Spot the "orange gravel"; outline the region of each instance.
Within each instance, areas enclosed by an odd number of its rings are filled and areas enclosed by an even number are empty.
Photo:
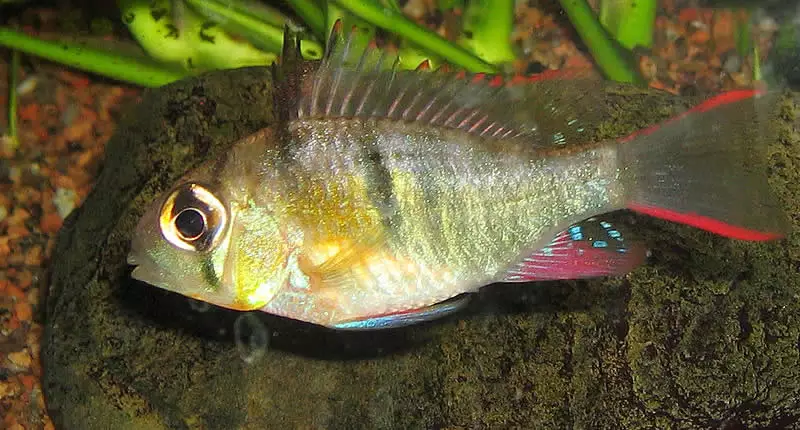
[[[42,296],[46,283],[44,268],[64,217],[86,197],[102,161],[104,147],[115,128],[121,105],[136,98],[140,90],[107,83],[78,72],[65,70],[55,65],[43,64],[31,70],[23,71],[20,78],[32,88],[19,97],[18,124],[20,147],[14,150],[6,142],[0,145],[0,405],[1,429],[29,429],[54,428],[45,411],[40,379],[41,373],[40,354]],[[0,134],[7,129],[7,63],[0,63]]]

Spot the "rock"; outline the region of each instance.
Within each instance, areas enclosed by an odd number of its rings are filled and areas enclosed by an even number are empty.
[[[255,316],[269,331],[264,354],[242,357],[232,334],[238,312],[199,306],[186,298],[131,280],[125,260],[132,230],[147,203],[199,160],[217,155],[235,140],[276,122],[269,69],[251,68],[207,74],[149,92],[108,145],[107,159],[94,191],[66,220],[54,253],[43,344],[44,380],[48,409],[58,429],[81,429],[444,428],[753,428],[789,425],[800,420],[800,319],[800,236],[795,233],[783,242],[759,244],[737,242],[686,227],[624,213],[615,215],[615,221],[629,223],[654,249],[649,263],[625,278],[576,282],[493,286],[482,291],[468,310],[441,321],[386,332],[342,333],[262,314]],[[598,137],[620,136],[684,109],[689,100],[641,90],[624,91],[610,88],[607,121],[594,131]],[[792,130],[797,99],[778,102],[775,122],[781,138],[770,147],[771,180],[798,228],[800,211],[800,143]]]

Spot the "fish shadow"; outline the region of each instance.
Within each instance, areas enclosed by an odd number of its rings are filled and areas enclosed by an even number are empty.
[[[247,343],[248,339],[236,339],[234,327],[239,319],[247,316],[249,331],[266,337],[266,348],[321,360],[363,360],[408,352],[438,338],[442,327],[486,316],[495,316],[579,311],[608,304],[589,294],[581,294],[581,289],[586,287],[584,281],[550,282],[523,284],[492,284],[473,294],[469,304],[459,311],[438,319],[404,327],[362,331],[335,330],[316,325],[260,312],[244,313],[198,302],[178,294],[157,288],[125,276],[115,294],[120,305],[144,319],[166,329],[177,331],[231,347],[237,347],[237,343]],[[257,333],[263,329],[267,333]]]

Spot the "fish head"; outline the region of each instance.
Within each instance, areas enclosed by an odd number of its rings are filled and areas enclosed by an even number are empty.
[[[135,267],[131,274],[133,278],[170,291],[219,306],[237,310],[254,310],[264,307],[287,282],[289,247],[278,221],[269,208],[255,205],[242,181],[235,178],[218,177],[203,181],[196,180],[198,175],[189,175],[158,199],[147,209],[135,229],[127,262]]]

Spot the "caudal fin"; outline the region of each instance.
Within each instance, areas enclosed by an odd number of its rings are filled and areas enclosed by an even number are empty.
[[[789,229],[787,220],[767,182],[764,159],[765,148],[769,138],[769,115],[776,100],[775,95],[763,95],[753,91],[732,91],[715,97],[673,119],[625,138],[619,148],[620,164],[624,168],[623,180],[626,185],[627,205],[629,209],[656,217],[693,226],[736,239],[749,240],[768,240],[783,237]]]

